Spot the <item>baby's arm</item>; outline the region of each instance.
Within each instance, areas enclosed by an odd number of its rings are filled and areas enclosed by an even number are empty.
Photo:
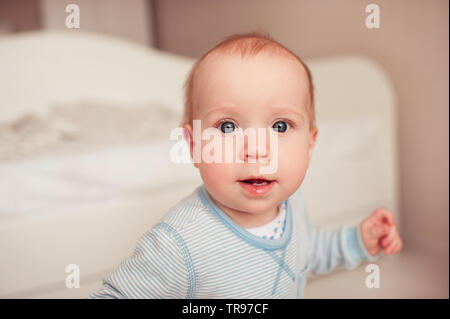
[[[372,261],[376,260],[378,256],[371,255],[364,245],[362,238],[360,225],[354,227],[342,226],[333,230],[328,230],[312,227],[307,209],[306,201],[300,189],[292,196],[293,203],[299,211],[301,223],[305,223],[307,233],[310,243],[309,247],[310,249],[308,256],[308,269],[315,274],[321,274],[328,273],[335,269],[337,266],[342,265],[348,269],[353,269],[364,259]]]
[[[150,230],[145,233],[139,240],[132,256],[122,261],[117,270],[106,277],[103,281],[103,288],[89,296],[90,299],[97,298],[186,298],[189,289],[188,274],[186,267],[184,255],[182,254],[183,248],[183,243],[175,236],[173,230],[166,224],[158,224]]]
[[[358,265],[364,258],[372,261],[376,259],[368,253],[363,244],[361,239],[360,226],[352,227],[342,226],[335,230],[325,230],[309,226],[309,231],[311,243],[311,249],[309,269],[315,274],[323,274],[328,273],[335,269],[337,266],[342,265],[348,269],[352,269]]]
[[[355,227],[349,227],[343,226],[336,230],[332,231],[321,230],[311,226],[308,215],[306,217],[308,230],[312,244],[310,267],[313,273],[327,273],[331,271],[338,265],[342,265],[349,269],[354,268],[361,260],[365,259],[371,261],[375,261],[383,249],[386,254],[393,254],[402,249],[402,240],[395,224],[393,214],[388,210],[383,208],[379,208]]]

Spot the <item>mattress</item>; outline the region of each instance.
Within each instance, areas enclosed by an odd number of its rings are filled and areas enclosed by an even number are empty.
[[[169,160],[169,154],[172,147],[182,139],[170,140],[170,131],[178,126],[179,116],[157,105],[126,107],[102,103],[85,102],[81,104],[73,104],[55,107],[44,118],[27,114],[9,124],[0,124],[0,213],[0,218],[15,218],[55,213],[59,214],[79,209],[79,207],[99,203],[109,203],[120,200],[125,196],[130,196],[174,184],[199,179],[199,174],[192,165],[176,164]],[[185,147],[185,162],[190,160],[186,142]]]

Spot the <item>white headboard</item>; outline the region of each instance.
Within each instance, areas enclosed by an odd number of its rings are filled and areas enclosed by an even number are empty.
[[[118,38],[93,33],[72,31],[40,31],[7,36],[0,38],[0,63],[1,67],[0,78],[0,122],[14,119],[27,112],[44,115],[52,104],[63,102],[86,101],[110,101],[123,105],[136,105],[143,102],[150,104],[164,104],[180,113],[182,109],[182,86],[185,76],[194,61],[190,59],[162,52]]]
[[[377,207],[385,207],[394,211],[398,220],[397,170],[396,105],[393,88],[382,68],[373,61],[360,56],[347,56],[310,61],[309,65],[313,76],[315,88],[317,122],[319,129],[318,138],[309,170],[302,186],[308,200],[311,219],[318,224],[336,225],[342,222],[355,223],[372,212]]]

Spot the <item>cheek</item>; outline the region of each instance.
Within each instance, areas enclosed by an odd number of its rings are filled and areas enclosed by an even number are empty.
[[[294,183],[298,183],[302,181],[308,167],[309,163],[309,159],[308,142],[304,139],[299,139],[292,142],[284,142],[280,143],[279,148],[279,170],[278,174],[287,182],[291,181]]]
[[[200,163],[199,167],[199,171],[203,181],[205,185],[209,189],[215,189],[219,190],[225,187],[231,183],[235,181],[235,174],[232,165],[228,164],[209,163]]]

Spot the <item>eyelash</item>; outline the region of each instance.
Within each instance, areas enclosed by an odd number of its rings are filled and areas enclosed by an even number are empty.
[[[291,129],[296,128],[296,127],[295,123],[289,120],[285,119],[278,119],[274,121],[272,125],[279,121],[283,121],[287,123]]]
[[[235,121],[234,121],[231,119],[223,119],[221,120],[220,120],[213,125],[214,127],[215,128],[219,130],[221,134],[226,134],[224,133],[223,133],[220,127],[223,123],[230,122],[234,124],[237,129],[238,126]],[[237,133],[234,131],[230,133],[227,134],[232,134]]]
[[[227,122],[232,122],[237,127],[239,127],[234,120],[230,119],[221,119],[213,125],[216,129],[220,129],[221,124]],[[296,128],[296,124],[293,122],[289,120],[285,119],[276,119],[273,123],[272,125],[279,121],[283,121],[287,123],[291,129],[294,128]]]

